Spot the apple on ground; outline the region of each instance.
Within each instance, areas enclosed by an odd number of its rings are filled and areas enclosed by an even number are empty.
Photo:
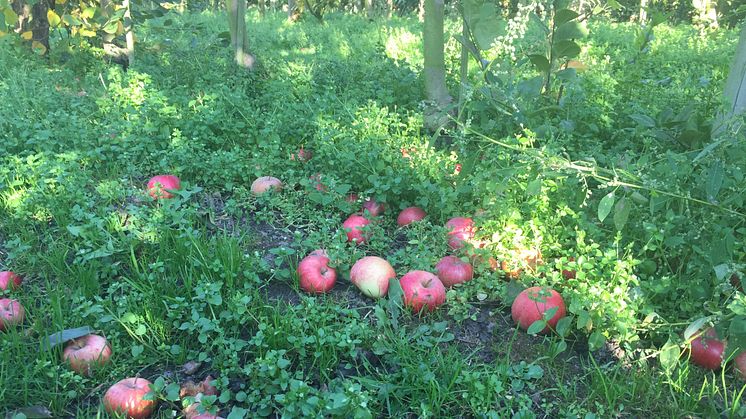
[[[459,217],[454,217],[447,221],[445,226],[449,230],[448,235],[448,244],[453,249],[459,249],[465,246],[464,242],[473,238],[474,236],[474,223],[471,218]]]
[[[9,328],[22,323],[25,315],[25,311],[22,305],[16,300],[6,298],[2,298],[0,301],[0,331],[8,330]]]
[[[157,400],[146,400],[145,396],[150,390],[152,383],[146,379],[140,378],[127,378],[118,382],[108,389],[104,396],[103,401],[104,409],[112,416],[118,415],[133,419],[144,419],[151,416],[157,405]]]
[[[523,248],[514,250],[510,260],[503,260],[500,264],[500,268],[504,271],[506,276],[514,279],[519,277],[523,269],[527,269],[532,273],[536,271],[537,266],[543,263],[541,252],[537,249],[527,249]]]
[[[566,313],[566,309],[564,301],[561,296],[557,291],[548,288],[538,287],[531,287],[521,292],[516,298],[512,304],[511,309],[511,314],[514,321],[520,328],[526,330],[536,321],[543,319],[544,313],[553,308],[557,307],[558,309],[552,318],[548,320],[547,325],[540,333],[545,333],[555,328],[559,320],[564,317]]]
[[[170,192],[181,189],[180,179],[176,176],[172,175],[157,175],[150,179],[147,184],[148,191],[150,196],[155,199],[169,199],[175,196]]]
[[[412,309],[414,313],[420,313],[423,309],[427,311],[434,311],[437,307],[445,302],[446,296],[446,291],[445,287],[439,278],[430,272],[418,270],[414,270],[409,272],[401,278],[400,282],[404,295],[404,304]]]
[[[473,269],[472,265],[455,256],[445,256],[437,263],[435,268],[438,277],[444,285],[449,288],[456,284],[470,281],[473,277]]]
[[[408,207],[400,212],[397,218],[397,224],[400,226],[404,226],[408,225],[413,222],[419,221],[425,218],[427,214],[424,210],[418,207]]]
[[[348,242],[353,242],[357,244],[365,243],[368,238],[369,234],[363,231],[363,227],[369,225],[370,221],[364,217],[359,215],[352,215],[344,221],[343,226],[345,230]]]
[[[82,375],[89,376],[93,376],[93,369],[101,367],[107,364],[112,353],[111,347],[108,343],[106,338],[95,334],[91,334],[72,340],[67,343],[63,352],[63,360],[68,363],[73,370]]]
[[[737,355],[734,359],[734,366],[736,370],[743,379],[746,379],[746,350]]]
[[[563,277],[568,280],[577,278],[576,277],[576,270],[572,269],[563,269],[562,272]],[[576,258],[572,257],[569,257],[568,260],[570,262],[574,262]]]
[[[702,333],[700,333],[691,341],[690,356],[690,361],[696,365],[706,369],[715,370],[720,368],[723,361],[725,349],[725,341],[719,340],[715,328],[710,328]]]
[[[328,266],[330,260],[324,250],[319,249],[306,256],[299,264],[297,270],[299,278],[300,288],[306,292],[311,293],[325,293],[332,289],[336,280],[336,270]]]
[[[367,210],[371,216],[375,217],[381,215],[385,210],[385,204],[378,202],[374,199],[368,197],[363,204],[363,211]]]
[[[388,261],[379,257],[373,256],[367,256],[358,260],[351,269],[350,274],[350,281],[365,295],[372,298],[380,298],[386,295],[388,291],[390,278],[391,279],[396,277],[395,271]]]
[[[291,154],[290,160],[296,160],[301,162],[305,162],[309,161],[312,157],[313,156],[313,152],[311,150],[307,150],[303,147],[301,147],[296,154]]]
[[[251,186],[251,190],[252,194],[257,195],[261,195],[269,191],[274,190],[278,191],[283,189],[283,183],[278,179],[274,177],[270,176],[264,176],[258,178],[253,182]]]
[[[22,277],[15,273],[11,271],[2,271],[0,274],[0,290],[5,290],[12,289],[20,287],[22,281]]]

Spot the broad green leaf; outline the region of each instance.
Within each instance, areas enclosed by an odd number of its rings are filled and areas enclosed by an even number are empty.
[[[575,69],[571,68],[567,68],[556,72],[556,77],[560,80],[562,80],[566,82],[570,82],[576,79],[577,77],[577,73]]]
[[[47,12],[47,17],[50,27],[50,28],[54,28],[58,26],[61,22],[61,20],[60,16],[55,13],[54,10],[49,9]]]
[[[531,335],[535,335],[543,331],[547,326],[547,322],[544,320],[537,320],[528,327],[527,332],[527,333]]]
[[[42,348],[45,349],[51,348],[64,343],[70,340],[74,339],[91,334],[93,331],[92,327],[86,326],[72,329],[67,329],[50,335],[46,337],[46,339],[42,341]]]
[[[718,265],[713,267],[713,268],[715,272],[717,280],[723,280],[731,271],[731,267],[727,264],[722,264]]]
[[[567,316],[560,319],[556,325],[555,330],[558,335],[565,338],[568,334],[572,323],[573,317]]]
[[[87,7],[82,11],[81,16],[84,19],[92,19],[96,12],[96,7]]]
[[[227,419],[244,419],[248,413],[248,410],[234,406],[228,416]]]
[[[565,40],[576,39],[584,38],[588,33],[588,29],[582,23],[576,22],[567,22],[557,27],[554,33],[554,37],[553,38],[554,42]]]
[[[710,318],[709,316],[705,316],[698,319],[694,321],[688,325],[684,332],[684,340],[689,341],[691,337],[695,335]]]
[[[716,161],[710,168],[708,171],[708,175],[706,183],[706,191],[708,200],[713,201],[717,196],[721,188],[723,183],[724,172],[721,161]]]
[[[562,40],[554,43],[553,48],[554,56],[557,58],[573,58],[578,56],[581,51],[581,47],[575,42],[571,40]]]
[[[77,26],[82,25],[82,21],[80,20],[76,17],[69,14],[66,14],[62,16],[62,20],[66,25],[71,26]]]
[[[665,369],[669,370],[674,367],[677,363],[678,359],[680,355],[680,348],[670,337],[661,349],[659,355],[659,362]]]
[[[528,183],[526,191],[527,195],[532,196],[533,196],[537,195],[541,193],[542,183],[541,179],[539,178],[538,178]]]
[[[133,358],[135,358],[139,357],[139,355],[143,353],[144,349],[144,346],[142,345],[132,345],[131,348],[131,354]]]
[[[656,122],[650,117],[646,115],[640,114],[631,114],[633,115],[629,115],[629,117],[639,124],[638,125],[648,128],[652,128],[656,126]]]
[[[118,23],[120,22],[110,22],[101,29],[106,33],[110,34],[114,34],[117,32],[118,28]]]
[[[555,22],[555,26],[559,26],[574,19],[580,15],[578,13],[572,10],[568,9],[559,9],[555,14],[554,20]]]
[[[532,54],[528,56],[528,57],[532,64],[534,64],[540,72],[547,73],[550,69],[550,63],[546,56],[539,54]]]
[[[18,17],[16,13],[10,8],[5,8],[3,11],[4,16],[6,25],[10,26],[11,27],[15,26],[18,20]]]
[[[588,341],[589,350],[594,351],[601,348],[605,343],[606,340],[601,332],[597,330],[590,334]]]
[[[626,197],[622,197],[615,206],[613,219],[615,226],[617,230],[622,230],[624,226],[627,222],[631,211],[631,203]]]
[[[598,209],[598,217],[601,222],[605,220],[610,213],[614,203],[615,199],[615,193],[616,192],[612,191],[602,198],[599,204]]]

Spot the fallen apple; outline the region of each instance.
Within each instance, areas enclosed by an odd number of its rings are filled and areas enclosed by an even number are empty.
[[[91,334],[72,340],[67,343],[63,352],[63,360],[68,363],[73,370],[82,375],[89,376],[93,376],[93,369],[101,367],[107,364],[111,355],[112,351],[107,339],[101,336],[93,334]]]
[[[283,186],[282,182],[278,179],[274,177],[268,176],[258,177],[252,184],[251,187],[251,192],[255,195],[261,195],[269,191],[274,190],[278,191],[282,190]]]
[[[336,270],[328,266],[330,260],[323,250],[316,250],[302,260],[299,264],[297,270],[299,277],[300,288],[306,292],[311,293],[325,293],[332,289],[336,280]]]
[[[385,204],[377,202],[375,199],[368,198],[370,199],[366,199],[362,206],[364,211],[367,210],[370,215],[374,217],[381,215],[385,210]]]
[[[696,365],[706,369],[715,370],[719,369],[722,365],[725,349],[725,342],[718,339],[717,333],[714,328],[710,328],[699,334],[691,341],[690,356],[690,361]]]
[[[447,221],[446,228],[449,230],[448,235],[448,244],[453,249],[459,249],[464,247],[464,241],[474,238],[474,224],[472,218],[454,217]]]
[[[181,189],[180,179],[176,176],[172,175],[157,175],[150,179],[147,184],[148,191],[150,196],[155,199],[169,199],[175,196],[170,192]]]
[[[419,313],[424,309],[428,311],[434,311],[437,307],[445,302],[446,296],[446,291],[445,287],[439,278],[435,275],[429,272],[418,270],[409,272],[401,278],[400,282],[404,295],[404,304],[412,309],[414,313]]]
[[[0,274],[0,290],[7,290],[16,288],[20,287],[22,281],[22,277],[15,273],[10,271],[2,271]]]
[[[445,286],[449,288],[456,284],[470,281],[473,277],[473,269],[472,265],[455,256],[444,256],[435,266],[437,276]]]
[[[0,300],[0,331],[8,330],[9,328],[22,323],[25,315],[25,311],[22,305],[16,300],[4,298]]]
[[[737,355],[734,359],[734,367],[739,374],[740,374],[741,378],[746,379],[746,350]]]
[[[388,261],[379,257],[373,256],[368,256],[360,259],[352,266],[350,273],[350,281],[365,295],[372,298],[381,298],[387,294],[390,280],[396,277],[395,271]]]
[[[516,298],[512,304],[511,309],[511,314],[514,321],[522,329],[527,330],[535,322],[544,318],[544,314],[551,309],[556,307],[557,310],[551,319],[547,320],[547,326],[539,333],[545,333],[556,327],[558,321],[565,316],[566,312],[565,302],[557,291],[548,288],[538,287],[531,287],[521,292]]]
[[[576,270],[572,269],[563,269],[562,272],[563,277],[568,280],[577,278],[576,277]],[[570,262],[574,262],[576,258],[572,257],[569,257],[568,260]]]
[[[105,394],[103,400],[104,409],[112,416],[120,415],[132,419],[144,419],[149,417],[153,412],[157,405],[157,400],[146,400],[145,395],[150,392],[151,382],[142,378],[127,378],[120,381],[109,388]]]
[[[408,225],[413,222],[419,221],[425,218],[427,214],[424,210],[418,207],[408,207],[400,212],[397,218],[397,224],[400,226],[404,226]]]
[[[345,230],[348,242],[353,242],[357,244],[365,243],[369,235],[368,232],[363,232],[363,227],[367,226],[370,222],[369,220],[362,216],[358,215],[352,215],[344,221],[343,226],[344,230]]]

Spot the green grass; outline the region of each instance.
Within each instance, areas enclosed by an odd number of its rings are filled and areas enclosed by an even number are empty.
[[[713,114],[737,36],[727,30],[701,35],[689,26],[660,27],[650,51],[631,63],[634,26],[594,21],[581,58],[590,68],[566,92],[559,111],[537,112],[544,103],[518,94],[506,84],[485,84],[472,67],[475,93],[464,108],[470,129],[499,142],[501,146],[465,129],[451,129],[449,147],[433,147],[421,128],[420,23],[413,17],[371,22],[358,17],[330,14],[322,27],[311,20],[289,25],[282,15],[250,16],[251,44],[262,65],[250,75],[233,68],[228,49],[219,41],[223,17],[197,13],[150,21],[139,30],[138,63],[127,71],[101,61],[95,48],[69,49],[58,39],[48,63],[3,38],[0,43],[0,265],[25,275],[23,289],[5,293],[20,300],[29,314],[23,326],[0,334],[0,410],[44,405],[56,417],[90,418],[101,414],[100,398],[111,383],[135,375],[157,382],[158,418],[181,414],[182,402],[173,390],[186,380],[216,376],[220,396],[202,402],[232,416],[429,417],[743,417],[742,384],[733,370],[707,374],[682,359],[662,367],[659,348],[669,339],[677,345],[688,322],[705,314],[738,319],[744,296],[712,271],[721,264],[735,271],[744,267],[743,220],[721,208],[744,212],[740,182],[746,151],[736,137],[693,162],[708,141],[681,144],[684,127],[664,114],[691,104],[695,121]],[[483,258],[509,259],[516,247],[540,247],[546,264],[514,283],[482,263],[474,280],[449,292],[447,305],[429,316],[414,316],[399,307],[396,299],[366,300],[346,281],[350,266],[365,254],[385,256],[400,275],[412,269],[430,269],[447,252],[445,220],[480,210],[479,237],[492,240]],[[532,337],[511,328],[507,308],[518,287],[536,284],[554,286],[564,294],[572,320],[560,336]],[[61,347],[45,348],[39,345],[51,333],[87,325],[109,338],[114,351],[112,362],[90,378],[77,376],[61,360]],[[318,247],[327,249],[340,275],[331,295],[312,297],[299,293],[295,266],[302,257]],[[350,191],[384,200],[390,208],[371,228],[370,246],[347,245],[340,224],[359,207],[343,200]],[[637,175],[642,197],[571,170],[558,169],[562,156]],[[143,190],[149,176],[167,172],[179,175],[185,187],[173,201],[152,202]],[[613,189],[633,208],[621,228],[613,211],[604,222],[597,219],[599,200]],[[717,208],[661,196],[660,191],[703,198],[719,163],[723,168]],[[522,131],[489,100],[488,90],[512,100],[530,114]],[[262,175],[276,175],[287,184],[282,193],[256,198],[249,193],[250,182]],[[395,227],[395,213],[413,204],[427,209],[428,220],[404,230]],[[491,57],[512,68],[503,80],[531,78],[534,69],[491,51]],[[457,42],[448,39],[449,82],[456,87]],[[302,144],[316,153],[307,165],[288,159]],[[534,27],[520,46],[527,52],[540,41]],[[319,172],[329,192],[320,193],[309,178]],[[180,367],[190,360],[202,363],[195,374],[184,374]],[[564,280],[560,272],[568,267],[579,271],[576,280]],[[638,126],[639,114],[655,119],[655,127]],[[610,354],[606,342],[628,355],[620,360]],[[415,149],[412,159],[402,158],[401,149]]]

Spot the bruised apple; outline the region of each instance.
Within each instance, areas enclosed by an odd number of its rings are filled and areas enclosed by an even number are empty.
[[[300,284],[300,288],[309,293],[325,293],[332,289],[336,281],[336,270],[328,266],[330,260],[323,250],[316,250],[302,260],[299,264],[297,270]]]
[[[424,210],[418,207],[408,207],[400,212],[397,218],[397,224],[400,226],[404,226],[408,225],[413,222],[419,221],[425,218],[427,214]]]
[[[474,238],[474,223],[471,218],[459,217],[454,217],[447,221],[445,225],[448,230],[448,245],[453,249],[459,249],[465,246],[465,241]]]
[[[471,264],[463,261],[459,258],[455,256],[445,256],[437,263],[435,268],[438,277],[444,285],[449,288],[456,284],[470,281],[473,277],[473,268]]]
[[[369,235],[363,231],[363,227],[367,226],[371,222],[363,216],[357,215],[352,215],[346,219],[343,224],[343,227],[346,232],[348,242],[353,242],[357,244],[365,243]]]
[[[368,198],[363,204],[363,211],[367,210],[371,216],[375,217],[381,215],[385,210],[385,204],[378,202],[374,199]]]
[[[144,419],[151,416],[157,405],[157,400],[146,400],[145,396],[150,390],[152,383],[146,379],[138,378],[127,378],[118,382],[108,389],[104,396],[103,401],[104,409],[112,416],[118,415],[133,419]]]
[[[558,308],[552,318],[548,320],[547,325],[540,333],[544,333],[548,332],[550,327],[554,329],[560,319],[564,317],[566,313],[566,309],[564,301],[561,296],[557,291],[548,288],[538,287],[531,287],[521,292],[514,301],[511,307],[511,314],[514,321],[520,328],[526,330],[535,322],[544,318],[544,313],[553,308]]]
[[[360,259],[352,266],[350,273],[350,281],[365,295],[372,298],[380,298],[386,295],[388,291],[390,279],[397,277],[394,270],[387,260],[374,256],[368,256]]]
[[[719,369],[723,361],[725,346],[725,342],[718,339],[717,334],[714,328],[708,328],[705,332],[701,333],[691,341],[690,356],[690,361],[696,365],[706,369],[715,370]]]
[[[107,364],[111,355],[112,351],[107,339],[101,336],[93,334],[91,334],[72,340],[67,343],[63,352],[63,360],[68,363],[73,370],[82,375],[87,376],[93,375],[93,369],[101,367]]]
[[[251,187],[251,192],[255,195],[261,195],[269,191],[276,190],[278,191],[282,189],[283,185],[281,181],[275,177],[267,176],[257,178],[252,184]]]
[[[23,322],[25,313],[23,306],[16,300],[4,298],[0,300],[0,331],[8,330],[9,328],[17,325]]]
[[[20,287],[22,281],[22,277],[15,273],[10,271],[2,271],[0,274],[0,290],[5,290],[12,289]]]
[[[427,311],[434,311],[437,307],[445,302],[446,296],[446,291],[445,287],[439,278],[430,272],[415,270],[408,273],[401,278],[400,284],[404,293],[404,304],[412,309],[416,313],[420,313],[423,309]]]
[[[150,179],[147,184],[148,191],[150,196],[155,199],[171,199],[174,195],[170,192],[181,189],[180,180],[177,176],[171,175],[157,175]]]

